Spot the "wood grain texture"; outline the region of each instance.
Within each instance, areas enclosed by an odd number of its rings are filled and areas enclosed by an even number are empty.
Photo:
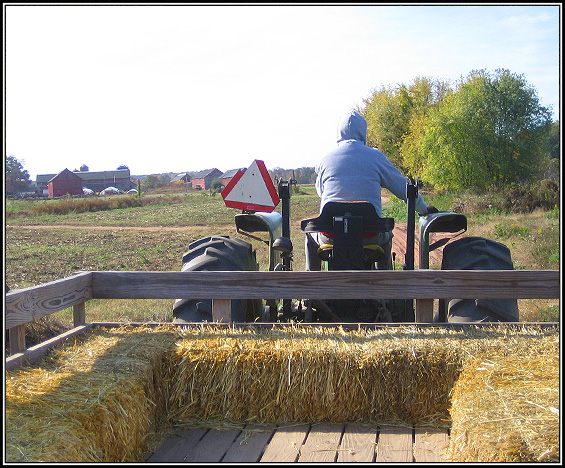
[[[85,324],[86,318],[86,313],[85,302],[83,302],[73,306],[73,323],[75,327]]]
[[[17,326],[82,303],[93,298],[91,292],[91,281],[92,277],[90,272],[83,272],[70,277],[28,288],[7,292],[5,299],[5,328],[11,328]]]
[[[343,424],[314,424],[312,427],[305,442],[300,450],[300,455],[297,461],[308,463],[321,463],[336,462],[337,450],[339,446],[344,428]]]
[[[227,463],[255,463],[259,461],[263,453],[264,449],[273,436],[275,429],[262,426],[246,425],[238,437],[232,445],[227,451],[221,461]]]
[[[231,322],[231,299],[212,299],[212,318],[214,322],[220,322],[227,323]]]
[[[291,463],[295,462],[316,463],[428,463],[447,462],[444,453],[449,441],[447,429],[421,428],[390,426],[377,427],[352,423],[344,424],[318,423],[293,426],[264,426],[246,425],[241,429],[225,430],[207,429],[203,428],[180,431],[166,440],[145,462],[152,463],[254,463],[258,462],[275,463]]]
[[[18,353],[24,352],[26,350],[26,346],[25,333],[26,325],[22,324],[9,329],[9,333],[10,353],[12,355]]]
[[[415,302],[415,321],[421,323],[429,323],[433,322],[434,314],[434,309],[433,311],[434,303],[434,299],[417,299]]]
[[[240,433],[240,429],[222,430],[210,429],[198,442],[190,452],[185,457],[183,461],[193,463],[215,463],[220,462],[225,453]]]
[[[309,424],[278,427],[275,432],[260,461],[261,462],[283,462],[290,463],[295,462],[298,458],[302,444],[306,439],[309,429]]]
[[[218,299],[306,298],[315,299],[395,299],[486,298],[490,299],[521,298],[559,298],[560,290],[559,270],[404,270],[388,271],[377,270],[373,271],[329,271],[317,272],[295,271],[243,271],[221,272],[202,271],[166,272],[92,272],[92,298],[133,299],[156,298],[169,299],[199,297]]]
[[[386,426],[382,426],[379,431],[376,461],[378,463],[388,463],[392,462],[397,463],[413,462],[413,439],[412,428],[406,427]]]
[[[169,437],[146,461],[150,463],[159,463],[163,462],[174,463],[183,462],[185,458],[194,448],[207,431],[207,429],[201,428],[181,431]]]
[[[449,444],[449,437],[447,429],[419,428],[415,428],[414,445],[414,458],[415,462],[422,463],[444,462],[448,461],[445,456],[445,452]]]
[[[364,425],[350,424],[346,424],[345,429],[339,449],[337,459],[337,463],[349,463],[356,462],[369,463],[374,462],[376,451],[376,446],[377,432],[376,428]]]

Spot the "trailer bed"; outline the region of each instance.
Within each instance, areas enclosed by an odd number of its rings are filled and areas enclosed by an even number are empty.
[[[274,463],[303,462],[313,463],[346,462],[380,463],[385,462],[446,462],[443,454],[449,443],[448,429],[439,429],[423,427],[373,426],[354,424],[336,424],[321,423],[289,426],[267,426],[247,425],[240,429],[221,430],[210,428],[199,428],[179,431],[167,439],[145,462],[152,463],[162,462],[175,463],[215,463],[219,462],[236,463],[270,462]]]

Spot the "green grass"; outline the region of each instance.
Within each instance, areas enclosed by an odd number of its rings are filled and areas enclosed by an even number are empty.
[[[5,245],[5,283],[12,289],[23,288],[69,276],[79,271],[94,270],[180,271],[182,255],[192,241],[213,235],[236,235],[253,244],[262,271],[268,269],[269,250],[265,244],[236,233],[233,217],[240,212],[226,207],[221,196],[197,191],[186,194],[151,194],[140,198],[149,202],[141,206],[123,207],[115,201],[121,196],[107,197],[101,206],[112,209],[78,212],[74,200],[49,200],[45,201],[7,200],[6,207],[8,212]],[[508,214],[479,201],[479,196],[448,193],[423,192],[426,202],[443,211],[451,211],[457,206],[466,206],[469,226],[467,235],[477,235],[502,242],[510,248],[516,269],[558,269],[560,251],[559,208],[523,214]],[[87,303],[87,321],[169,321],[172,316],[170,300],[92,300]],[[319,201],[313,186],[302,186],[291,195],[291,238],[294,247],[293,269],[304,270],[304,235],[300,230],[300,220],[318,215]],[[524,301],[526,316],[531,321],[555,320],[559,315],[559,306],[551,301]],[[406,205],[391,195],[390,202],[383,206],[383,216],[393,216],[398,223],[406,221]],[[64,311],[44,319],[55,330],[55,321],[62,320],[67,327],[72,321],[72,312]],[[26,228],[33,225],[48,226],[44,228]],[[37,208],[52,205],[49,210]]]
[[[389,203],[383,205],[382,213],[383,217],[390,217],[394,218],[396,222],[407,222],[407,206],[403,201],[392,195],[391,194]]]
[[[13,211],[13,215],[7,218],[7,225],[48,225],[52,224],[89,226],[93,225],[102,226],[161,226],[182,227],[223,225],[232,223],[238,211],[225,206],[223,199],[220,195],[211,196],[206,192],[199,192],[180,197],[162,197],[161,203],[154,203],[126,208],[109,208],[105,204],[103,210],[93,211],[72,211],[73,204],[66,201],[61,201],[62,208],[53,203],[49,210],[38,210],[30,209],[25,212],[17,209]],[[307,190],[304,194],[293,194],[291,198],[291,215],[293,220],[311,216],[317,212],[319,203],[316,195]],[[114,196],[114,200],[121,197],[134,198],[125,195]]]
[[[533,254],[538,263],[542,265],[543,268],[550,269],[559,268],[560,256],[560,232],[559,225],[552,225],[544,228],[540,227],[532,237],[531,241],[533,245]]]

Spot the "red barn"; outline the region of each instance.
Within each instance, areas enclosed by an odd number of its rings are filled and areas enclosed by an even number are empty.
[[[233,169],[225,172],[219,176],[219,179],[223,186],[226,187],[239,170],[245,171],[246,169],[247,168],[242,168],[240,169]]]
[[[120,169],[122,170],[95,172],[86,171],[82,172],[78,171],[72,172],[82,179],[82,186],[94,191],[98,192],[110,186],[114,186],[123,191],[127,191],[135,186],[130,179],[130,169]],[[49,182],[57,175],[54,174],[38,174],[36,180],[38,194],[49,194],[48,187]]]
[[[65,169],[48,181],[48,189],[49,197],[56,197],[68,195],[82,195],[83,180],[76,174],[67,169]]]
[[[223,173],[214,167],[214,169],[210,169],[202,171],[193,175],[192,180],[192,187],[206,190],[210,188],[212,181],[218,178]]]

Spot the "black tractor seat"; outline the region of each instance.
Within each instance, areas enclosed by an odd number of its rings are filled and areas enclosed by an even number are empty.
[[[363,232],[364,236],[369,237],[378,233],[390,231],[394,230],[394,218],[382,218],[378,216],[374,207],[371,203],[358,201],[352,202],[329,202],[325,204],[320,215],[316,218],[305,219],[301,221],[301,230],[304,232],[322,232],[333,238],[334,221],[334,217],[345,216],[359,216],[363,218]]]

